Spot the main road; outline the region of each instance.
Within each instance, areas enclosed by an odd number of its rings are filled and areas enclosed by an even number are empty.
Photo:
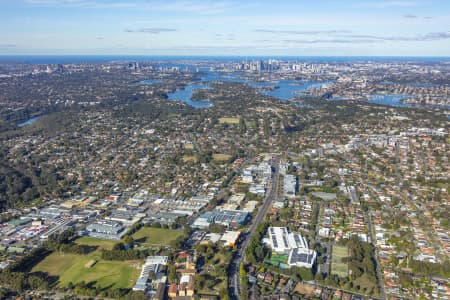
[[[270,188],[266,195],[264,199],[263,205],[260,207],[256,216],[252,221],[251,225],[248,231],[243,235],[243,239],[238,252],[234,256],[228,270],[228,285],[230,298],[233,300],[240,299],[240,275],[239,273],[240,265],[243,261],[245,256],[245,252],[249,244],[249,242],[254,234],[258,224],[263,220],[274,198],[276,197],[278,189],[278,184],[279,166],[280,156],[276,155],[272,160],[271,165],[274,171],[272,175]]]
[[[372,221],[370,212],[366,211],[365,212],[366,218],[368,226],[368,231],[371,245],[374,247],[375,271],[375,273],[380,294],[380,298],[383,300],[387,299],[386,291],[385,291],[383,275],[379,261],[378,256],[378,251],[376,241],[376,237],[375,230],[372,225]]]

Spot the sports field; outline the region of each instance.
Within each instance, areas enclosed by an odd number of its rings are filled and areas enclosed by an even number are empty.
[[[224,118],[219,118],[219,123],[222,124],[239,124],[240,120],[240,118],[236,117],[222,117]]]
[[[219,161],[226,161],[230,160],[231,156],[226,154],[213,154],[212,157],[214,160]]]
[[[108,261],[100,259],[100,253],[96,251],[88,255],[67,254],[56,252],[49,255],[32,269],[32,272],[45,272],[52,276],[58,276],[58,287],[67,287],[70,282],[74,284],[81,282],[89,283],[93,282],[95,286],[102,288],[108,287],[121,288],[131,288],[135,283],[140,273],[140,267],[141,263],[137,261]],[[93,260],[97,262],[92,265]]]
[[[183,231],[179,230],[168,229],[147,227],[143,227],[132,235],[133,239],[138,243],[145,246],[168,246],[171,242],[175,240],[179,237],[183,235]]]
[[[196,163],[198,161],[198,157],[194,156],[188,156],[186,155],[182,157],[183,162],[192,162]]]
[[[348,252],[347,247],[340,246],[334,245],[333,248],[332,252],[331,271],[332,274],[335,274],[341,277],[347,277],[348,275],[348,264],[343,262],[342,263],[342,259],[346,258],[348,254]]]
[[[274,265],[275,266],[279,266],[281,264],[287,264],[288,258],[286,255],[280,255],[273,253],[272,254],[270,260],[270,264]]]

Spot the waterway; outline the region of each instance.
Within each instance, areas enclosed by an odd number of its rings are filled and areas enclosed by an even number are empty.
[[[198,89],[209,89],[208,83],[219,81],[224,82],[232,82],[245,83],[255,88],[260,89],[261,94],[268,95],[283,100],[288,100],[296,96],[300,93],[307,91],[311,89],[318,88],[325,84],[331,84],[331,82],[317,82],[288,80],[266,81],[256,81],[243,77],[243,73],[222,73],[207,71],[204,75],[200,77],[200,82],[188,84],[184,89],[180,89],[174,92],[168,93],[169,100],[173,100],[182,101],[196,108],[207,108],[212,106],[211,102],[207,100],[203,101],[196,101],[191,99],[193,93]]]
[[[370,96],[369,101],[370,103],[374,103],[379,104],[395,107],[422,107],[433,108],[450,109],[450,106],[443,106],[428,104],[405,103],[401,101],[408,98],[411,96],[399,94],[375,94]]]
[[[284,100],[288,100],[292,98],[300,96],[300,94],[316,88],[320,88],[324,85],[331,84],[331,82],[323,82],[307,81],[285,80],[280,80],[274,85],[277,87],[276,89],[263,91],[263,94],[271,96],[280,99]]]
[[[176,92],[168,93],[169,100],[180,101],[181,101],[196,108],[208,108],[212,106],[212,104],[209,100],[201,101],[193,100],[191,99],[194,92],[195,91],[199,89],[207,89],[211,88],[207,85],[203,84],[190,84],[185,87],[185,88],[174,91]]]
[[[374,94],[369,97],[369,102],[379,104],[396,107],[411,107],[414,105],[407,103],[403,103],[402,100],[408,98],[408,95],[394,94]]]
[[[209,89],[209,83],[218,81],[225,82],[232,82],[245,83],[252,87],[259,89],[261,94],[271,96],[283,100],[288,101],[303,94],[307,94],[310,90],[333,84],[331,81],[310,81],[288,80],[279,80],[255,81],[247,77],[245,73],[238,72],[230,73],[223,73],[211,71],[207,69],[203,69],[204,75],[201,76],[199,81],[191,83],[182,89],[167,94],[170,100],[181,101],[196,108],[209,108],[214,104],[208,100],[200,101],[192,100],[191,98],[194,92],[199,89]],[[403,99],[407,99],[410,95],[398,94],[374,94],[369,97],[369,103],[373,103],[395,107],[412,107],[449,108],[449,106],[442,107],[430,105],[406,103],[402,102]],[[153,84],[161,82],[156,79],[142,81],[141,83],[146,84]],[[347,99],[332,98],[332,100],[338,101]]]
[[[24,126],[33,124],[35,121],[42,117],[43,116],[37,116],[32,118],[31,118],[27,120],[17,124],[18,127],[22,127]]]

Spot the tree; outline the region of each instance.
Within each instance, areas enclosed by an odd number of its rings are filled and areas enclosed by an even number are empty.
[[[254,251],[255,256],[258,261],[261,261],[264,257],[264,252],[265,254],[264,247],[265,246],[260,245],[256,247]]]
[[[209,230],[213,233],[223,233],[225,231],[226,227],[223,225],[214,223],[209,226]]]
[[[132,236],[129,235],[125,236],[125,237],[123,241],[126,247],[133,247],[134,243],[134,240]]]
[[[159,222],[155,222],[150,226],[153,228],[161,228],[161,224]]]
[[[242,118],[240,118],[239,125],[239,133],[241,134],[245,134],[247,130],[245,120]]]
[[[241,263],[240,266],[240,277],[241,287],[240,294],[240,298],[244,300],[248,299],[248,285],[247,272],[246,272],[244,263]]]
[[[124,243],[120,242],[115,244],[114,245],[112,249],[113,250],[125,250],[125,246]]]
[[[294,267],[292,267],[296,269],[293,269],[293,271],[296,274],[304,281],[310,281],[314,279],[314,277],[312,273],[312,269],[307,268],[303,267]]]
[[[247,276],[247,272],[246,272],[244,263],[240,263],[240,278],[243,278]]]
[[[28,284],[31,289],[47,289],[49,288],[49,284],[45,279],[40,276],[36,275],[29,275],[27,279]]]
[[[229,300],[229,297],[227,288],[221,288],[219,291],[220,299]]]
[[[168,269],[168,279],[170,283],[176,283],[176,266],[172,264],[171,264]]]
[[[202,275],[198,275],[197,277],[196,275],[195,284],[195,288],[197,291],[202,290],[205,286],[205,277]]]

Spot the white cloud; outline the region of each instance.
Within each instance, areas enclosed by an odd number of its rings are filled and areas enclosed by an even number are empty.
[[[164,32],[172,32],[177,31],[177,29],[169,28],[140,28],[138,29],[126,29],[125,32],[130,33],[141,33],[158,34]]]
[[[283,34],[305,35],[311,35],[330,34],[352,33],[348,30],[283,30],[263,29],[257,29],[253,32],[262,33]]]
[[[150,10],[157,11],[161,11],[182,12],[209,15],[207,14],[219,14],[236,7],[240,4],[233,0],[219,0],[215,1],[211,0],[176,0],[168,1],[158,0],[148,1],[136,0],[126,1],[122,0],[118,1],[92,0],[25,0],[25,3],[32,5],[72,7],[78,7],[98,9],[120,9],[129,8]]]
[[[413,7],[418,5],[418,3],[413,1],[375,1],[371,2],[362,2],[354,5],[357,7],[364,8],[381,8],[402,7]]]

